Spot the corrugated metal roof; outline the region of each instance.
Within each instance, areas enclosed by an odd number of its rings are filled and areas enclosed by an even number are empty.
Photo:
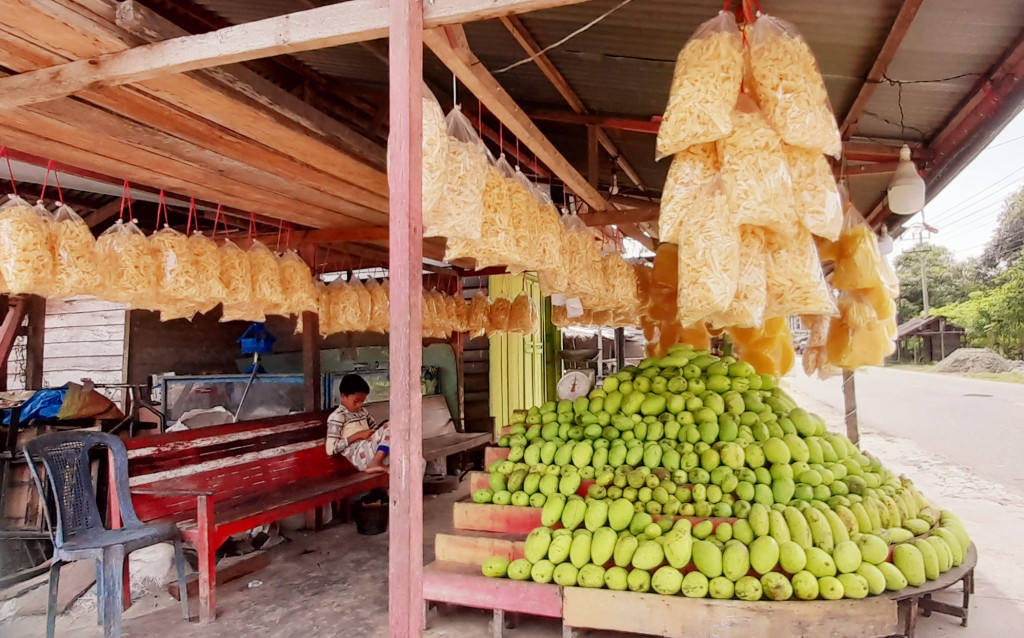
[[[1024,3],[1019,0],[931,0],[923,4],[887,73],[899,80],[931,80],[963,74],[972,74],[944,82],[878,86],[856,129],[857,135],[869,138],[930,140],[950,118],[977,81],[1008,51],[1024,29]],[[677,53],[697,27],[717,12],[722,4],[708,0],[635,0],[548,54],[591,112],[647,118],[663,111]],[[857,96],[903,4],[903,0],[861,0],[844,2],[813,0],[779,0],[765,4],[765,10],[794,24],[817,56],[835,112],[841,122]],[[299,54],[295,56],[325,76],[378,87],[386,86],[386,65],[362,47],[355,45]],[[617,5],[620,0],[593,0],[583,3],[521,15],[520,20],[542,47],[553,43]],[[492,72],[522,59],[526,55],[500,22],[492,20],[465,25],[471,49]],[[568,110],[564,100],[533,63],[496,76],[504,88],[523,108]],[[235,24],[328,4],[330,0],[192,0]],[[648,185],[657,190],[663,182],[668,165],[653,162],[653,135],[609,131],[619,148]],[[541,122],[541,129],[581,172],[586,170],[585,127]],[[852,199],[863,209],[870,210],[884,193],[888,175],[870,175],[851,178]],[[452,74],[430,54],[424,56],[424,75],[447,93]],[[610,160],[602,155],[601,180],[606,187],[611,175]]]
[[[950,118],[951,113],[981,76],[994,66],[1019,37],[1024,26],[1024,4],[1018,0],[930,0],[923,4],[886,74],[891,78],[906,81],[935,80],[965,74],[973,75],[939,83],[902,84],[902,100],[899,87],[882,84],[869,103],[857,131],[868,137],[923,139],[931,139]],[[905,135],[901,134],[899,101],[903,106]]]

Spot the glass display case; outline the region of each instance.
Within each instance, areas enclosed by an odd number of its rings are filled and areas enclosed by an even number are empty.
[[[383,368],[375,369],[356,369],[350,372],[336,372],[325,375],[323,393],[325,408],[333,408],[339,404],[340,398],[338,391],[339,381],[347,374],[357,374],[366,380],[371,389],[366,403],[380,402],[388,400],[390,389],[389,369]],[[424,396],[440,394],[441,390],[439,368],[431,366],[424,366],[421,371],[421,388]]]
[[[272,417],[303,411],[304,399],[304,378],[302,374],[260,374],[255,377],[247,394],[244,390],[251,376],[247,374],[233,375],[193,376],[165,376],[161,385],[163,402],[168,425],[179,420],[183,415],[195,410],[204,410],[220,407],[235,415],[238,421]],[[244,393],[246,398],[238,411]]]

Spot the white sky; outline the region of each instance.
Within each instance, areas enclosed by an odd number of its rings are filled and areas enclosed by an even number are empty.
[[[994,230],[1005,199],[1024,184],[1024,111],[1007,125],[999,134],[941,193],[928,203],[923,212],[926,222],[940,231],[930,237],[930,242],[950,248],[958,260],[979,256]],[[895,253],[900,253],[913,247],[918,242],[918,233],[908,230],[897,240]],[[921,222],[919,213],[907,222],[908,226]]]

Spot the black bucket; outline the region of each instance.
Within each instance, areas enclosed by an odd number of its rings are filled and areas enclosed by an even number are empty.
[[[387,531],[389,516],[389,507],[387,494],[380,490],[374,490],[353,503],[353,516],[358,533],[362,535],[377,535]]]

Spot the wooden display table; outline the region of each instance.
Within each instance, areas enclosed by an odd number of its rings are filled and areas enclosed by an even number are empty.
[[[924,585],[859,600],[823,601],[756,601],[700,599],[555,585],[484,577],[479,568],[490,556],[503,556],[511,560],[522,558],[525,535],[540,524],[540,508],[478,504],[463,501],[453,504],[454,532],[435,536],[435,561],[424,568],[424,599],[428,602],[492,610],[494,617],[492,628],[494,638],[502,637],[506,612],[561,619],[564,638],[576,636],[576,630],[590,629],[679,638],[748,638],[752,636],[805,636],[811,638],[861,638],[898,637],[913,638],[918,618],[936,612],[959,617],[965,627],[978,552],[972,544],[963,563]],[[959,582],[963,582],[963,605],[957,606],[933,600],[932,595]],[[471,475],[471,490],[486,486],[486,474]],[[488,459],[500,458],[502,450],[488,449]]]

